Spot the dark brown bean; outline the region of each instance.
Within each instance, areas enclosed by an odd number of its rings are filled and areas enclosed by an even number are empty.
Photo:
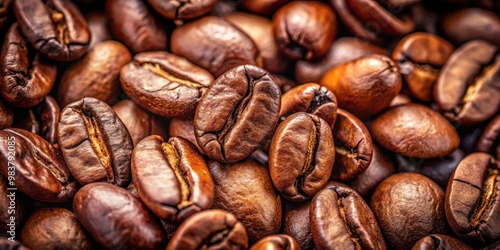
[[[296,240],[288,235],[284,234],[276,234],[272,235],[269,235],[263,238],[254,244],[250,249],[251,250],[299,250],[301,249],[298,244]]]
[[[457,45],[460,45],[469,41],[478,39],[487,41],[500,47],[500,17],[496,14],[486,9],[476,8],[464,8],[450,13],[444,16],[442,22],[442,29],[445,36]]]
[[[495,156],[496,159],[500,159],[500,115],[496,115],[484,129],[481,135],[477,140],[475,147],[475,151],[490,153]]]
[[[459,240],[447,235],[437,234],[431,234],[433,235],[426,236],[421,239],[413,246],[412,250],[432,250],[436,249],[445,250],[471,250],[474,249]]]
[[[148,0],[149,4],[159,13],[163,16],[169,19],[191,19],[196,17],[201,16],[211,11],[214,7],[217,1],[217,0],[186,1],[170,1],[152,0]]]

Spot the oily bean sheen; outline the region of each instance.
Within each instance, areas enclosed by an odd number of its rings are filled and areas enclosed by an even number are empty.
[[[248,237],[244,226],[234,215],[225,211],[217,209],[213,209],[200,212],[190,217],[181,224],[170,241],[166,249],[171,250],[200,249],[204,249],[209,250],[214,249],[224,249],[245,250],[248,246]]]
[[[250,65],[246,65],[233,68],[217,79],[202,97],[198,105],[194,119],[195,133],[198,144],[207,156],[220,162],[236,162],[245,158],[258,148],[268,135],[272,133],[278,121],[280,102],[280,90],[271,75],[261,68]]]
[[[11,127],[14,121],[14,115],[12,109],[5,104],[1,99],[0,102],[0,129],[3,129]]]
[[[159,51],[155,52],[145,52],[137,54],[130,63],[126,65],[121,69],[120,76],[121,85],[125,93],[140,106],[153,113],[167,117],[180,117],[193,116],[195,110],[199,100],[214,79],[210,73],[181,57],[166,52]]]
[[[320,250],[324,249],[327,250],[337,249],[341,250],[356,249],[386,249],[385,242],[378,224],[370,208],[359,194],[350,188],[340,185],[333,185],[317,193],[311,202],[310,213],[311,232],[316,248]]]
[[[60,153],[48,142],[39,136],[21,129],[17,129],[13,128],[0,131],[0,159],[3,163],[0,168],[1,172],[4,176],[14,176],[15,180],[15,185],[19,190],[28,195],[32,199],[44,202],[59,203],[68,201],[76,194],[76,183],[72,178],[68,169]],[[14,150],[11,150],[13,145]]]
[[[360,120],[350,113],[339,108],[337,119],[333,129],[333,133],[335,148],[335,154],[336,158],[331,178],[345,181],[354,179],[365,171],[371,163],[373,154],[373,144],[371,136],[367,128]]]
[[[329,0],[330,3],[339,16],[340,19],[346,28],[353,34],[366,40],[377,42],[379,43],[383,41],[385,37],[400,37],[412,32],[416,24],[408,17],[403,16],[402,18],[395,16],[381,5],[378,3],[382,1],[364,0]]]
[[[284,234],[273,234],[275,235],[270,235],[263,238],[254,244],[250,249],[251,250],[299,250],[301,249],[299,245],[295,239],[288,235]]]
[[[293,88],[283,94],[281,100],[280,117],[287,117],[297,112],[305,112],[313,114],[326,121],[329,126],[333,126],[336,120],[338,104],[336,96],[326,88],[314,83],[306,83]]]
[[[83,250],[94,249],[92,241],[88,234],[77,220],[72,212],[66,209],[52,207],[54,208],[42,208],[33,213],[26,222],[20,235],[21,240],[25,246],[35,249],[43,250],[62,249],[66,249]]]
[[[500,168],[497,161],[490,155],[485,153],[473,153],[464,158],[450,178],[446,192],[446,198],[445,202],[446,216],[451,227],[460,237],[469,241],[484,243],[488,243],[500,239],[500,229],[498,226],[500,223],[500,204],[499,200],[500,192]]]
[[[379,54],[388,55],[388,51],[380,47],[373,45],[362,39],[353,37],[343,37],[336,39],[323,59],[309,60],[301,60],[296,63],[295,68],[295,77],[299,83],[315,82],[319,82],[325,73],[329,71],[332,68],[338,65],[343,64],[370,54]]]
[[[293,201],[302,201],[312,197],[325,186],[329,179],[335,158],[335,150],[331,127],[322,119],[314,115],[308,114],[303,112],[299,112],[292,115],[282,122],[274,134],[269,152],[269,167],[270,175],[274,185],[284,198]]]
[[[109,19],[110,25],[116,37],[134,53],[138,53],[147,51],[166,50],[168,47],[168,36],[164,21],[157,17],[147,5],[145,1],[141,0],[108,0],[105,7],[107,16]]]
[[[133,146],[132,140],[126,128],[122,122],[110,107],[105,103],[94,98],[86,98],[70,104],[62,110],[59,122],[58,133],[59,145],[68,166],[76,180],[82,185],[99,181],[106,181],[122,187],[126,187],[130,180],[130,162]]]
[[[117,186],[106,183],[91,183],[81,188],[75,196],[73,204],[73,209],[76,217],[93,238],[100,245],[100,249],[121,250],[129,249],[146,250],[164,249],[166,245],[165,233],[158,221],[152,216],[139,200],[126,190]]]
[[[464,8],[445,15],[442,22],[442,29],[445,36],[451,41],[459,45],[472,40],[479,39],[487,41],[500,47],[500,18],[497,11],[497,14],[488,10],[479,8]]]
[[[254,243],[267,235],[279,233],[281,225],[282,215],[281,200],[280,196],[274,187],[270,178],[267,168],[255,162],[241,162],[234,164],[228,164],[224,165],[214,161],[210,161],[209,168],[215,183],[215,195],[213,208],[222,209],[234,214],[238,220],[242,222],[247,231],[250,243]]]
[[[446,221],[444,209],[444,192],[438,185],[428,178],[422,175],[415,173],[399,173],[391,176],[378,185],[372,196],[370,205],[388,244],[395,249],[404,249],[414,245],[419,239],[430,234],[443,234],[447,233]]]
[[[172,222],[180,222],[195,213],[212,206],[214,194],[214,184],[206,163],[203,158],[192,143],[181,137],[171,137],[166,143],[160,136],[152,135],[140,141],[136,146],[133,152],[131,164],[132,178],[138,192],[139,196],[145,205],[157,216],[162,219]]]
[[[472,250],[472,248],[466,244],[459,240],[447,235],[439,234],[431,234],[433,235],[426,236],[419,240],[412,248],[412,250],[437,250],[435,249],[444,250]]]
[[[223,17],[227,20],[247,34],[254,42],[259,49],[263,59],[263,68],[273,73],[278,73],[284,71],[289,64],[279,50],[274,36],[272,23],[269,19],[255,15],[239,12],[235,12]]]
[[[406,104],[392,107],[382,114],[377,117],[373,122],[371,127],[372,135],[377,142],[384,147],[396,153],[406,156],[417,158],[433,158],[445,156],[451,152],[459,146],[459,139],[458,134],[453,126],[438,113],[425,106],[418,104]]]
[[[18,24],[14,22],[9,29],[4,40],[0,57],[0,92],[1,96],[6,102],[18,107],[25,108],[32,107],[41,102],[46,95],[50,92],[55,82],[57,74],[57,67],[51,62],[35,51],[30,45],[26,44],[25,40],[20,31]]]
[[[75,4],[68,0],[15,0],[13,5],[15,15],[23,34],[35,49],[48,58],[59,61],[67,61],[74,60],[81,57],[87,50],[90,40],[90,33],[86,21]]]
[[[396,63],[405,82],[405,86],[414,97],[422,101],[428,102],[432,100],[433,87],[438,77],[441,68],[452,53],[454,48],[449,42],[435,35],[427,33],[418,32],[411,34],[400,40],[392,54],[392,58]]]
[[[338,30],[337,20],[334,12],[327,4],[315,1],[293,1],[280,8],[273,16],[274,35],[280,51],[290,59],[295,60],[304,59],[309,60],[315,58],[320,58],[324,56],[330,47],[334,40]]]
[[[475,148],[476,151],[483,152],[488,152],[495,156],[496,159],[500,159],[500,115],[496,115],[485,128],[481,135],[478,139]]]
[[[175,29],[171,38],[171,51],[176,54],[185,58],[199,66],[207,70],[215,77],[219,77],[227,71],[237,66],[248,64],[255,65],[261,67],[263,62],[258,48],[249,36],[226,20],[216,17],[205,17],[185,24]],[[221,34],[215,36],[213,34]]]
[[[86,97],[92,97],[105,102],[110,105],[114,102],[120,93],[120,87],[118,77],[121,67],[126,64],[131,60],[131,55],[127,48],[119,42],[111,41],[106,41],[97,44],[80,60],[71,66],[63,75],[58,90],[58,100],[62,107]]]
[[[434,98],[440,108],[444,113],[445,116],[453,121],[466,125],[476,125],[490,118],[499,110],[500,102],[500,51],[498,47],[484,41],[474,40],[463,45],[454,52],[444,66],[438,79],[434,91]]]
[[[113,109],[116,114],[124,124],[129,132],[132,139],[134,145],[136,145],[139,141],[148,136],[153,134],[162,136],[164,138],[168,138],[168,131],[163,121],[160,117],[156,116],[141,108],[137,105],[131,100],[124,100],[117,103],[113,106]],[[193,131],[193,140],[194,138],[194,129]]]
[[[335,67],[326,73],[320,82],[320,84],[326,87],[336,95],[340,108],[347,110],[362,119],[368,118],[378,113],[388,107],[393,99],[400,91],[402,87],[402,82],[401,77],[394,61],[384,55],[376,54],[372,54],[344,64]]]
[[[166,18],[171,19],[191,19],[205,14],[211,11],[214,7],[217,1],[218,0],[200,0],[196,1],[182,0],[164,1],[160,0],[148,0],[149,4],[159,13]]]

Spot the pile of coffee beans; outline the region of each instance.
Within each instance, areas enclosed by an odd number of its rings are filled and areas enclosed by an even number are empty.
[[[249,249],[253,250],[348,249],[500,249],[500,2],[496,0],[193,0],[4,0],[0,4],[0,144],[0,249],[37,250],[96,249],[129,250]]]

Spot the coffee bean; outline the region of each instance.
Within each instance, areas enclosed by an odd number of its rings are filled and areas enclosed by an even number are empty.
[[[89,48],[93,48],[95,44],[108,40],[112,40],[112,36],[109,27],[109,21],[106,15],[103,11],[95,11],[91,12],[85,13],[85,19],[88,25],[89,30],[91,35],[90,43],[89,44]]]
[[[165,52],[145,52],[137,54],[132,61],[122,68],[120,74],[120,79],[121,85],[125,93],[140,106],[153,113],[167,117],[192,117],[194,113],[199,100],[214,79],[210,73],[181,57]]]
[[[144,249],[142,250],[164,249],[166,245],[166,235],[159,223],[142,204],[139,199],[135,197],[126,190],[114,185],[107,183],[91,183],[81,188],[75,196],[73,207],[74,212],[77,219],[99,245],[103,249],[118,249],[122,250],[127,249]]]
[[[278,47],[282,53],[292,60],[320,58],[324,56],[330,47],[335,38],[338,29],[337,20],[334,12],[327,4],[315,1],[293,1],[278,9],[273,17],[274,34]]]
[[[269,152],[269,167],[270,175],[274,185],[284,198],[293,201],[302,201],[312,197],[325,186],[331,174],[333,165],[335,158],[335,151],[331,128],[325,121],[314,115],[300,112],[292,115],[282,122],[274,134]]]
[[[447,235],[437,234],[431,234],[433,235],[426,236],[421,239],[413,246],[412,250],[431,250],[435,249],[452,250],[471,250],[474,249],[459,240]]]
[[[248,237],[244,226],[234,215],[225,211],[217,209],[213,209],[200,212],[192,216],[180,225],[166,249],[169,250],[196,249],[239,249],[243,250],[248,248]]]
[[[475,151],[490,153],[495,156],[496,159],[500,159],[500,141],[498,140],[500,133],[500,115],[496,115],[484,129],[481,135],[477,140],[475,147]]]
[[[90,33],[86,21],[75,4],[68,0],[15,0],[13,5],[15,15],[23,34],[35,49],[48,58],[59,61],[70,61],[80,58],[86,51],[90,42]]]
[[[167,2],[159,0],[148,0],[149,4],[159,13],[166,18],[171,19],[190,19],[201,16],[211,11],[215,5],[217,0],[186,1],[167,1]]]
[[[12,128],[0,131],[0,160],[5,163],[1,165],[0,171],[5,176],[14,176],[15,187],[35,200],[52,203],[60,203],[68,201],[74,196],[77,190],[76,183],[73,179],[64,160],[59,151],[54,148],[51,144],[39,136],[24,130]]]
[[[170,222],[180,222],[195,213],[212,206],[214,194],[214,184],[206,163],[192,143],[180,137],[171,137],[166,143],[160,136],[152,135],[142,140],[138,143],[133,151],[131,165],[132,178],[138,192],[139,196],[146,206],[157,216]]]
[[[314,244],[311,233],[310,224],[309,214],[310,206],[310,200],[305,202],[300,203],[290,202],[286,202],[284,206],[283,227],[283,233],[290,236],[296,240],[301,249],[306,250],[310,249],[314,249]]]
[[[171,51],[175,54],[185,58],[197,65],[209,71],[215,77],[219,77],[227,71],[233,68],[241,65],[250,64],[261,67],[263,64],[262,58],[257,47],[250,37],[227,21],[221,18],[215,17],[205,17],[195,21],[187,23],[175,29],[171,38]]]
[[[378,224],[370,208],[364,201],[360,195],[350,188],[342,184],[338,184],[324,189],[316,194],[311,203],[310,212],[310,219],[312,236],[317,249],[386,249],[386,245]]]
[[[485,153],[474,153],[467,156],[460,162],[455,171],[450,178],[446,192],[445,208],[446,216],[451,227],[461,238],[472,242],[489,243],[494,241],[500,239],[500,229],[498,226],[500,219],[500,208],[498,198],[500,194],[499,190],[500,180],[500,169],[497,162],[492,156]]]
[[[0,56],[0,75],[2,84],[0,84],[0,93],[2,97],[6,102],[18,107],[25,108],[29,108],[34,106],[41,102],[46,95],[50,92],[55,82],[57,74],[57,67],[51,62],[35,51],[31,46],[26,43],[24,38],[21,33],[18,25],[15,22],[9,29],[5,37]]]
[[[299,250],[301,249],[298,244],[296,240],[289,236],[285,234],[273,234],[275,235],[270,235],[263,238],[254,244],[250,249],[251,250]]]
[[[86,98],[70,104],[62,110],[58,130],[58,139],[60,148],[68,166],[75,178],[82,186],[93,182],[104,181],[123,187],[127,186],[130,180],[130,162],[133,146],[132,140],[127,129],[111,108],[105,103],[94,98]]]
[[[445,36],[457,45],[460,45],[469,41],[478,39],[487,41],[500,47],[500,18],[498,14],[485,9],[477,8],[464,8],[452,12],[444,16],[442,22],[442,30]]]
[[[236,162],[245,158],[255,151],[268,135],[274,130],[278,120],[280,101],[280,91],[273,79],[265,70],[250,65],[234,67],[216,80],[202,97],[197,107],[194,120],[195,132],[198,144],[207,156],[220,162]]]
[[[500,69],[500,52],[496,46],[483,41],[476,40],[467,43],[463,45],[454,52],[442,69],[434,89],[434,98],[440,109],[448,119],[461,124],[471,126],[476,125],[490,118],[499,110],[500,104],[500,83],[499,79]]]
[[[454,48],[449,42],[435,35],[427,33],[417,32],[409,35],[400,40],[392,54],[392,59],[395,61],[404,80],[405,86],[412,95],[419,100],[428,102],[432,100],[433,87],[439,75],[441,67],[444,65],[448,58],[453,52]]]
[[[241,3],[243,7],[252,12],[258,14],[264,15],[268,15],[272,13],[279,7],[285,3],[289,1],[290,0],[242,0]]]
[[[71,211],[61,208],[42,208],[31,215],[29,219],[26,222],[20,235],[20,238],[24,245],[33,249],[47,250],[56,249],[69,249],[82,250],[93,249],[95,248],[90,237],[77,220]]]
[[[396,249],[402,249],[412,246],[421,238],[430,234],[445,234],[448,232],[444,209],[444,192],[438,185],[428,178],[422,175],[415,173],[400,173],[391,176],[378,185],[372,196],[370,205],[384,235],[389,245]]]
[[[371,129],[374,139],[382,146],[396,153],[406,156],[417,158],[432,158],[441,157],[447,155],[459,146],[459,139],[458,134],[452,125],[438,113],[425,106],[418,104],[406,104],[392,107],[382,114],[377,117],[373,122]]]
[[[181,137],[191,142],[200,152],[201,153],[203,152],[201,148],[198,145],[194,131],[195,130],[194,128],[193,121],[191,120],[175,118],[170,121],[169,130],[169,135],[172,137]]]
[[[402,87],[402,80],[394,61],[387,57],[379,54],[372,54],[344,64],[335,67],[326,73],[321,80],[320,84],[326,87],[336,95],[339,107],[352,113],[362,119],[368,118],[378,113],[388,107],[394,97],[398,94]]]

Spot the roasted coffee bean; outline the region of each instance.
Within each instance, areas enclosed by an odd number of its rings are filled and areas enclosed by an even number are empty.
[[[166,18],[171,19],[190,19],[201,16],[211,11],[214,7],[217,1],[218,0],[211,0],[189,1],[183,0],[175,1],[148,0],[148,3],[159,13]]]
[[[421,239],[413,246],[412,250],[432,250],[436,249],[445,250],[470,250],[474,249],[459,240],[447,235],[437,234],[431,234],[433,235],[426,236]]]
[[[136,146],[132,155],[131,166],[132,178],[138,192],[139,196],[145,205],[157,216],[170,222],[180,222],[195,213],[211,207],[213,203],[214,191],[214,183],[205,161],[193,144],[185,139],[178,137],[172,137],[166,142],[160,136],[152,135],[140,141]]]
[[[285,70],[289,63],[279,51],[273,32],[273,24],[269,19],[255,15],[239,12],[235,12],[223,17],[227,20],[244,32],[252,39],[260,51],[263,61],[263,68],[272,73],[279,73]]]
[[[198,144],[207,156],[220,162],[236,162],[245,158],[258,148],[265,138],[272,133],[278,121],[280,102],[280,91],[273,79],[265,70],[251,65],[246,65],[233,68],[217,79],[202,97],[198,105],[194,119],[195,133]]]
[[[463,45],[454,52],[442,69],[434,89],[434,99],[447,118],[458,123],[471,126],[476,125],[486,120],[491,117],[499,110],[500,102],[500,52],[497,46],[488,43],[483,41],[476,40],[467,43]]]
[[[150,135],[159,135],[164,138],[168,138],[168,131],[166,125],[160,117],[156,116],[141,108],[132,101],[130,100],[123,100],[113,105],[113,109],[116,114],[124,124],[128,131],[132,139],[134,145],[137,145],[138,142],[144,138]],[[194,129],[193,131],[193,139],[194,137]]]
[[[0,215],[0,237],[11,237],[16,236],[16,232],[19,232],[24,221],[25,213],[25,205],[20,198],[19,194],[9,189],[14,188],[14,185],[9,185],[8,177],[0,176],[0,211],[3,211]],[[0,245],[0,249],[2,249],[1,244]]]
[[[11,127],[14,121],[14,115],[12,109],[5,104],[4,104],[2,100],[0,100],[0,129],[3,129]]]
[[[273,17],[274,34],[278,47],[282,53],[290,59],[295,60],[303,59],[308,60],[324,57],[334,40],[338,30],[337,20],[334,12],[327,4],[315,1],[293,1],[278,9]]]
[[[58,91],[58,100],[62,107],[86,97],[92,97],[105,102],[110,106],[120,94],[120,85],[118,79],[121,67],[131,61],[131,55],[127,48],[119,42],[113,41],[106,41],[97,44],[80,60],[69,68],[62,77]]]
[[[212,160],[209,164],[209,168],[215,183],[215,194],[213,208],[222,209],[234,214],[238,220],[242,222],[248,233],[249,240],[251,244],[256,242],[267,235],[278,233],[281,226],[282,214],[281,201],[280,196],[274,187],[270,178],[267,168],[255,162],[241,162],[230,165],[223,165]]]
[[[251,250],[299,250],[301,249],[299,245],[296,240],[288,235],[284,234],[273,234],[275,235],[270,235],[263,238],[254,244],[250,249]]]
[[[209,250],[214,249],[237,249],[245,250],[248,246],[248,237],[244,226],[234,215],[222,210],[214,209],[212,210],[203,211],[192,216],[180,225],[167,247],[166,250],[200,249],[205,249]]]
[[[352,113],[362,119],[368,118],[378,113],[388,107],[392,100],[400,91],[402,87],[402,82],[401,77],[394,61],[384,55],[376,54],[372,54],[344,64],[335,67],[325,74],[320,82],[320,84],[326,87],[336,95],[338,101],[339,107]]]
[[[173,53],[186,58],[186,59],[207,70],[215,77],[219,77],[227,71],[237,66],[248,64],[259,66],[263,66],[263,61],[258,48],[249,36],[226,20],[216,17],[205,17],[183,25],[174,30],[171,39],[171,49]],[[213,36],[213,34],[225,34],[218,36]]]
[[[134,53],[138,53],[148,51],[167,50],[168,46],[168,32],[164,21],[157,17],[144,1],[140,0],[108,0],[106,3],[106,12],[111,27],[118,40],[127,46]]]
[[[366,170],[372,161],[373,149],[373,144],[370,133],[364,124],[360,120],[350,113],[342,109],[338,109],[337,119],[333,129],[333,133],[335,148],[335,154],[336,158],[331,178],[345,181],[354,179]]]
[[[45,250],[60,249],[67,249],[82,250],[95,249],[90,237],[77,220],[71,211],[61,208],[43,208],[33,213],[24,225],[20,235],[21,240],[25,246],[35,249]]]
[[[3,29],[7,23],[9,16],[9,15],[11,12],[11,7],[10,7],[13,0],[3,0],[1,1],[0,10],[0,29]]]
[[[311,233],[309,216],[310,204],[310,200],[305,202],[300,203],[290,202],[286,202],[284,207],[283,226],[283,233],[292,237],[295,239],[302,250],[306,250],[315,249],[314,244]]]
[[[89,48],[93,48],[95,44],[108,40],[112,39],[111,33],[109,29],[109,21],[107,17],[104,12],[98,11],[92,11],[94,12],[89,12],[85,14],[85,19],[88,25],[89,30],[91,35],[90,43],[89,44]]]
[[[396,173],[396,169],[394,165],[387,155],[387,154],[380,150],[377,146],[373,145],[373,150],[372,159],[366,170],[353,180],[346,183],[349,185],[349,186],[365,198],[369,197],[374,190],[378,184],[391,175]]]
[[[485,128],[481,135],[477,140],[475,147],[475,151],[490,153],[495,156],[496,159],[500,159],[500,115],[496,115]]]
[[[25,110],[16,110],[16,115],[14,121],[13,127],[23,129],[31,132],[35,134],[39,135],[50,143],[58,149],[57,135],[57,131],[60,114],[60,108],[55,99],[50,96],[46,96],[43,101],[36,106],[31,109]]]
[[[0,89],[0,93],[2,97],[6,102],[18,107],[25,108],[29,108],[34,106],[41,102],[46,95],[50,92],[55,82],[57,74],[57,67],[51,62],[38,53],[26,43],[21,33],[18,25],[15,22],[9,29],[4,40],[0,57],[0,74],[1,80]]]
[[[422,175],[415,173],[399,173],[391,176],[378,185],[371,198],[371,208],[389,245],[396,249],[404,249],[414,245],[419,239],[430,234],[447,234],[447,227],[444,209],[444,192],[438,185],[428,178]]]
[[[305,112],[316,115],[326,121],[328,125],[332,127],[336,120],[338,104],[336,96],[326,88],[314,83],[308,83],[306,84],[302,84],[284,93],[281,98],[280,118],[283,119],[297,112]]]
[[[31,249],[24,246],[19,242],[15,240],[13,240],[6,238],[0,238],[0,249],[3,250],[29,250]]]
[[[272,13],[278,8],[282,5],[289,1],[290,0],[242,0],[241,3],[243,7],[251,12],[263,15],[268,15]]]
[[[441,27],[444,34],[449,40],[458,45],[460,45],[469,41],[477,39],[487,41],[500,47],[500,18],[498,15],[491,11],[479,8],[464,8],[450,13],[444,16]]]
[[[382,146],[394,152],[405,156],[417,158],[433,158],[446,156],[459,146],[459,139],[458,134],[454,127],[448,122],[440,114],[421,104],[406,104],[392,107],[382,114],[377,117],[372,123],[371,130],[373,138]]]
[[[52,203],[60,203],[68,201],[76,194],[76,183],[72,178],[64,160],[58,151],[48,142],[39,136],[24,130],[12,128],[0,131],[0,161],[6,163],[1,165],[0,171],[6,177],[14,177],[15,187],[35,200]]]
[[[114,112],[113,109],[103,102],[94,98],[86,98],[70,104],[62,110],[60,119],[58,125],[58,142],[69,169],[75,178],[82,186],[93,182],[104,181],[115,184],[122,187],[126,187],[130,180],[130,162],[133,146],[132,140],[128,131],[122,122]]]
[[[432,100],[433,87],[439,75],[440,70],[454,50],[454,47],[447,41],[435,35],[427,33],[417,32],[409,35],[400,40],[392,54],[392,59],[395,61],[404,80],[405,86],[412,95],[419,100],[428,102]]]
[[[422,174],[433,180],[443,188],[446,188],[450,177],[458,165],[465,155],[463,151],[459,147],[449,154],[443,157],[436,158],[430,159],[422,159],[406,157],[399,155],[395,156],[399,172],[414,172]]]
[[[90,33],[86,21],[75,4],[68,0],[15,0],[13,5],[16,18],[23,33],[34,48],[43,55],[51,59],[59,61],[70,61],[80,58],[86,51],[90,42]]]
[[[359,38],[351,37],[340,37],[332,44],[324,58],[313,60],[301,60],[296,63],[295,68],[295,77],[299,83],[318,82],[320,81],[324,74],[334,67],[362,57],[371,54],[382,54],[388,56],[389,52],[385,49],[371,44]]]
[[[175,118],[170,121],[169,128],[169,135],[172,137],[181,137],[188,140],[189,141],[202,153],[203,151],[198,145],[194,131],[194,127],[193,122],[192,120],[176,118]]]
[[[384,40],[384,36],[395,37],[401,37],[411,32],[414,28],[414,22],[407,16],[403,16],[400,18],[394,15],[377,2],[380,1],[366,0],[329,0],[330,4],[332,5],[345,27],[353,34],[364,39],[380,43]]]
[[[497,161],[490,155],[485,153],[473,153],[464,158],[459,164],[455,171],[450,178],[446,192],[445,208],[446,216],[451,227],[461,238],[472,242],[487,243],[500,239],[500,229],[498,226],[500,223],[500,204],[498,201],[500,194],[500,168]]]
[[[311,202],[310,213],[310,221],[312,236],[317,249],[386,249],[386,245],[377,221],[370,208],[359,194],[350,188],[341,184],[331,186],[317,193]]]
[[[166,52],[156,51],[158,52],[145,52],[137,54],[132,61],[121,69],[120,76],[121,85],[125,93],[140,106],[153,113],[167,117],[192,117],[199,100],[214,79],[212,75],[204,69],[200,68],[183,58]]]
[[[164,249],[166,245],[166,235],[158,221],[152,216],[139,200],[126,190],[117,186],[106,183],[91,183],[81,188],[75,196],[73,204],[73,208],[75,216],[96,242],[100,245],[100,249],[118,250],[133,249],[141,249],[145,250]]]
[[[335,158],[335,151],[332,133],[331,126],[322,119],[317,116],[309,114],[303,112],[299,112],[292,115],[282,122],[274,134],[269,152],[269,167],[270,175],[274,185],[284,198],[293,201],[302,201],[312,197],[325,186],[329,179]]]

